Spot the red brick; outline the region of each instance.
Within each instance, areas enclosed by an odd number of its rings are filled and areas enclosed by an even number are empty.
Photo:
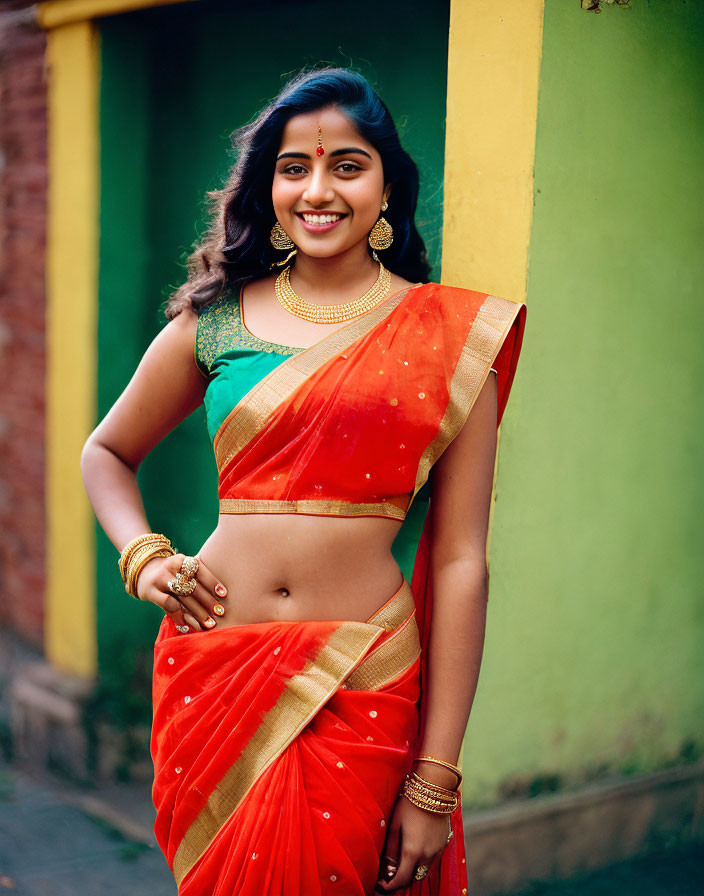
[[[0,604],[0,624],[10,627],[28,643],[43,649],[45,570],[45,507],[44,503],[45,429],[45,272],[47,165],[47,132],[45,34],[36,28],[2,23],[3,13],[28,7],[26,0],[8,0],[0,7],[0,32],[0,151],[5,162],[0,177],[0,334],[4,344],[0,353],[0,376],[4,382],[12,381],[12,391],[2,396],[0,440],[0,560],[4,575],[3,600]]]

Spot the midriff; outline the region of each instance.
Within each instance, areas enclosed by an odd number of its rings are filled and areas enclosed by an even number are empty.
[[[228,596],[220,601],[226,613],[217,619],[217,628],[268,621],[319,620],[367,620],[401,586],[403,575],[391,552],[391,546],[401,526],[400,521],[379,517],[339,517],[290,513],[247,513],[243,514],[220,514],[217,526],[198,552],[199,558],[227,588]]]

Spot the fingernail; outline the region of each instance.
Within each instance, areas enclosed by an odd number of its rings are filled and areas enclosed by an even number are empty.
[[[219,616],[223,616],[225,613],[225,609],[222,605],[218,604],[215,604],[212,609],[215,614]]]
[[[224,597],[227,594],[226,589],[223,585],[218,583],[215,588],[215,590],[219,595]]]
[[[216,620],[211,617],[208,617],[204,622],[204,623],[207,627],[211,627],[215,625],[216,625]]]

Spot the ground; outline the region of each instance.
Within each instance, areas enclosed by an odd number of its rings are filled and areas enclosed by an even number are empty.
[[[37,777],[0,763],[0,892],[20,896],[113,896],[176,896],[176,886],[153,836],[153,814],[147,786],[107,787],[87,792],[61,783],[50,777]],[[589,875],[579,876],[560,883],[534,885],[519,896],[700,896],[704,891],[704,844],[676,851],[638,858]]]

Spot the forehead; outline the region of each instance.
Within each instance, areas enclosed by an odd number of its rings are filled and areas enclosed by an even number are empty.
[[[318,143],[318,127],[321,129],[322,141],[325,148],[349,147],[356,146],[364,149],[374,156],[379,157],[375,149],[359,133],[349,118],[337,108],[328,108],[300,114],[291,118],[284,127],[279,152],[297,150],[309,153]]]

